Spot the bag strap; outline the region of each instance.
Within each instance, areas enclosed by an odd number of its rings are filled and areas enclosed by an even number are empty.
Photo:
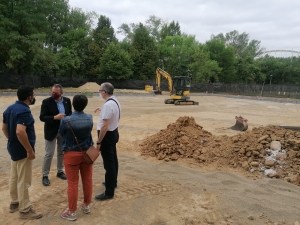
[[[111,98],[110,98],[106,100],[106,102],[112,100],[116,103],[119,109],[119,121],[120,119],[120,109],[119,105],[116,100],[115,100]]]
[[[76,142],[81,151],[82,151],[81,147],[78,142],[77,138],[72,128],[70,121],[70,117],[68,115],[68,119],[67,122],[72,132]]]

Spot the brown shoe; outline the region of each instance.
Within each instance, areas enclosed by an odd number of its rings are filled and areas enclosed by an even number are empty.
[[[12,213],[18,211],[19,207],[19,203],[12,203],[14,204],[10,204],[9,212]]]
[[[22,219],[30,219],[30,220],[42,218],[40,217],[44,216],[40,213],[36,213],[34,209],[32,208],[31,207],[29,211],[24,213],[25,212],[20,212],[19,218]]]

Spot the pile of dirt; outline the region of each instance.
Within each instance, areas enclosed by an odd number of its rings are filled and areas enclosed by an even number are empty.
[[[84,92],[98,92],[100,85],[95,82],[88,82],[83,85],[79,87],[78,88],[79,91]],[[121,89],[114,89],[114,93],[116,94],[120,93],[133,94],[137,93],[138,94],[149,94],[149,92],[147,92],[144,90],[139,90]]]
[[[79,87],[78,88],[78,89],[83,90],[94,92],[97,92],[98,91],[100,86],[96,83],[94,82],[88,82],[83,85]]]
[[[258,127],[236,135],[231,137],[225,135],[219,136],[215,136],[196,123],[193,117],[179,117],[175,123],[169,124],[166,128],[142,141],[140,147],[143,156],[148,156],[155,157],[160,160],[170,161],[171,160],[176,160],[180,158],[193,158],[202,166],[214,166],[218,169],[235,168],[260,176],[265,175],[272,178],[279,178],[300,186],[299,172],[300,166],[300,132],[297,132],[274,126]]]

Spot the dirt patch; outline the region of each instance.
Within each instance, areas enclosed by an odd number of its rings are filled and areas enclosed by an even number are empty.
[[[300,142],[300,133],[275,126],[258,127],[246,132],[235,135],[231,137],[226,135],[218,136],[213,135],[195,122],[194,117],[179,117],[176,122],[168,125],[167,128],[147,138],[140,144],[142,155],[147,156],[155,157],[159,160],[171,161],[175,161],[181,158],[194,158],[203,168],[208,167],[220,170],[227,171],[234,168],[242,172],[246,171],[251,174],[260,177],[265,175],[272,178],[279,178],[299,186],[299,176],[300,154],[299,150]],[[275,149],[273,145],[279,146]]]
[[[235,122],[234,116],[243,114],[248,120],[249,130],[255,131],[253,127],[265,127],[269,124],[282,124],[300,126],[299,121],[295,119],[300,113],[300,104],[232,98],[227,98],[219,96],[193,96],[193,100],[199,102],[199,106],[178,106],[163,104],[168,95],[152,95],[143,90],[146,95],[116,94],[122,106],[122,114],[119,127],[120,137],[118,144],[119,171],[118,186],[113,199],[106,201],[97,201],[93,199],[91,206],[91,213],[86,215],[78,208],[76,223],[84,225],[93,224],[113,224],[148,225],[161,224],[184,225],[190,224],[205,225],[211,224],[244,225],[292,225],[299,224],[299,193],[300,187],[276,178],[268,178],[258,179],[255,173],[264,176],[262,171],[250,172],[251,166],[247,171],[239,165],[235,166],[228,163],[231,155],[223,159],[228,153],[221,152],[222,145],[226,146],[238,144],[243,147],[246,142],[252,148],[252,144],[249,140],[241,141],[247,133],[229,129]],[[36,147],[36,156],[33,167],[33,180],[30,189],[30,199],[35,210],[44,214],[43,218],[37,221],[18,220],[19,212],[9,213],[9,183],[10,157],[6,149],[7,140],[4,135],[0,135],[0,140],[3,154],[0,155],[0,223],[5,225],[18,224],[30,224],[59,225],[68,223],[59,216],[67,206],[67,182],[57,178],[56,155],[54,156],[49,177],[51,184],[48,188],[42,185],[42,167],[45,145],[44,139],[43,124],[39,119],[41,103],[48,96],[37,95],[37,103],[29,107],[35,119],[35,126],[37,138]],[[162,134],[163,130],[183,116],[193,117],[196,123],[193,128],[189,118],[184,123],[185,129],[190,130],[191,136],[203,133],[203,137],[188,140],[192,142],[200,139],[199,155],[208,160],[206,161],[191,157],[181,156],[176,160],[164,160],[170,157],[168,153],[164,159],[160,160],[148,155],[142,157],[137,145],[153,135]],[[106,190],[102,183],[106,174],[100,156],[94,165],[93,174],[93,196],[101,193]],[[95,94],[89,100],[85,112],[93,115],[94,128],[92,139],[96,140],[96,127],[99,117],[99,113],[94,113],[94,109],[103,105],[104,99]],[[15,96],[0,96],[0,108],[2,112],[16,100]],[[223,156],[206,157],[205,149],[214,144],[218,144],[212,152]],[[288,145],[280,147],[286,150],[289,158],[291,151],[299,152],[290,146],[296,146],[285,141]],[[65,88],[65,96],[71,97],[75,93],[84,92],[77,89],[71,90],[72,95],[68,95],[69,88]],[[83,199],[82,186],[79,185],[78,207]],[[296,161],[292,161],[295,171],[299,171],[296,166]],[[289,140],[299,139],[293,131],[293,137]],[[173,141],[170,137],[168,141],[161,140],[162,144]],[[216,142],[215,137],[219,138],[223,142]],[[237,137],[238,142],[234,143],[233,137]],[[288,140],[286,132],[283,139]],[[189,138],[189,132],[183,130]],[[297,154],[293,160],[298,160]],[[258,143],[264,145],[263,140]],[[183,128],[178,128],[180,133]],[[236,156],[238,161],[241,156]],[[206,142],[201,143],[204,138]],[[233,156],[239,153],[235,152]],[[49,92],[50,88],[45,91]],[[197,124],[201,125],[200,129]]]
[[[83,85],[76,89],[82,92],[98,92],[100,85],[94,82],[88,82]],[[114,92],[117,93],[127,93],[144,94],[148,94],[151,92],[147,92],[144,90],[140,90],[122,89],[114,89]],[[73,91],[69,88],[66,88],[67,93],[68,91]]]

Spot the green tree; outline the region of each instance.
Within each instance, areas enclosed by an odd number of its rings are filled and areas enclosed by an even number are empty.
[[[223,70],[222,71],[218,76],[220,82],[229,82],[227,83],[235,82],[237,81],[235,69],[235,55],[234,48],[230,45],[225,47],[225,43],[222,41],[214,39],[211,40],[206,42],[206,47],[207,49],[210,53],[210,59],[215,61],[218,62],[219,67]]]
[[[264,81],[265,80],[265,76],[264,75],[261,71],[258,63],[253,58],[249,56],[250,57],[242,58],[237,58],[236,61],[236,65],[235,65],[237,77],[237,81],[245,83],[260,83]]]
[[[88,72],[90,76],[97,76],[98,74],[100,63],[101,65],[100,59],[104,53],[107,47],[112,43],[117,43],[117,39],[115,36],[114,29],[111,25],[111,22],[109,18],[103,15],[102,14],[98,20],[98,22],[97,26],[92,33],[92,40],[90,44],[89,45],[90,52],[89,53],[89,72]]]
[[[225,34],[225,35],[221,33],[215,36],[213,34],[212,39],[214,39],[219,40],[225,42],[226,46],[227,46],[231,45],[234,49],[236,57],[241,57],[243,58],[251,56],[253,58],[258,56],[261,55],[264,50],[265,49],[260,47],[260,41],[254,40],[249,41],[249,34],[248,34],[244,32],[240,35],[238,31],[235,30],[230,32]]]
[[[257,59],[256,61],[259,66],[260,69],[264,76],[266,82],[269,83],[271,78],[273,84],[300,84],[299,71],[300,73],[300,61],[298,57],[276,58],[272,56],[267,55],[262,58]],[[272,78],[271,77],[272,74]]]
[[[165,23],[162,19],[157,17],[153,15],[151,15],[146,21],[145,26],[148,30],[150,34],[150,36],[154,37],[157,42],[160,41],[161,37],[161,30]]]
[[[85,74],[88,67],[88,63],[87,61],[89,50],[88,45],[91,41],[90,33],[91,33],[92,20],[96,15],[94,12],[90,13],[83,12],[81,9],[75,8],[71,9],[66,20],[65,19],[68,28],[61,36],[60,44],[61,48],[57,52],[57,63],[59,66],[59,75],[73,77],[83,76]]]
[[[218,62],[210,59],[210,53],[204,49],[203,45],[199,44],[195,49],[194,53],[192,55],[192,61],[189,67],[191,71],[193,79],[196,82],[219,82],[218,73],[219,75],[222,69],[218,67]]]
[[[160,18],[153,15],[151,15],[145,22],[145,27],[148,31],[150,36],[154,38],[156,42],[160,42],[168,36],[181,36],[181,30],[180,26],[178,22],[173,21],[170,23],[165,22],[164,20]],[[136,30],[139,26],[139,24],[132,23],[128,24],[123,23],[118,29],[117,33],[122,34],[124,37],[124,41],[132,43],[133,37]]]
[[[167,37],[170,36],[181,36],[181,30],[180,26],[178,22],[175,23],[173,20],[172,22],[168,24],[169,23],[164,24],[162,27],[160,34],[160,39],[163,40]]]
[[[0,39],[1,37],[0,49],[1,55],[0,60],[2,71],[11,71],[15,73],[30,73],[34,70],[32,61],[34,61],[36,53],[40,57],[45,51],[38,51],[39,48],[42,48],[45,41],[48,25],[46,9],[52,7],[50,1],[39,2],[33,1],[35,2],[11,0],[0,0]]]
[[[10,70],[16,73],[25,73],[51,75],[65,75],[69,73],[71,77],[82,64],[81,62],[84,57],[83,48],[87,49],[85,41],[90,30],[93,13],[84,13],[79,9],[69,9],[68,0],[26,1],[8,0],[10,1],[0,1],[1,18],[0,23],[0,34],[2,41],[0,44],[0,51],[3,53],[0,59],[1,71]]]
[[[194,36],[185,37],[179,36],[167,36],[159,45],[159,51],[160,61],[164,69],[173,76],[178,75],[188,75],[189,65],[192,61],[191,57],[194,53],[195,49],[198,44]]]
[[[149,32],[145,26],[141,23],[140,23],[138,27],[135,31],[133,38],[132,45],[130,50],[130,54],[132,59],[134,63],[133,70],[133,75],[134,79],[144,79],[153,78],[155,74],[155,68],[157,67],[158,63],[158,51],[153,37],[150,37]]]
[[[132,72],[133,63],[132,59],[130,57],[129,53],[122,49],[120,45],[120,44],[111,43],[106,49],[101,59],[101,64],[99,69],[100,73],[100,78],[109,79],[128,79],[132,78],[133,70]]]
[[[139,25],[140,24],[136,24],[132,23],[128,24],[123,23],[118,29],[117,33],[123,35],[124,37],[124,41],[129,42],[127,43],[132,43],[134,34]]]
[[[57,52],[57,63],[59,67],[60,71],[60,74],[63,74],[64,76],[69,75],[69,77],[74,77],[75,73],[76,75],[76,69],[77,71],[80,67],[81,61],[81,57],[82,55],[80,51],[80,43],[82,39],[83,41],[87,34],[86,33],[83,29],[79,28],[80,29],[71,29],[66,33],[63,35],[63,39],[61,43],[62,47],[62,49],[61,50]]]

